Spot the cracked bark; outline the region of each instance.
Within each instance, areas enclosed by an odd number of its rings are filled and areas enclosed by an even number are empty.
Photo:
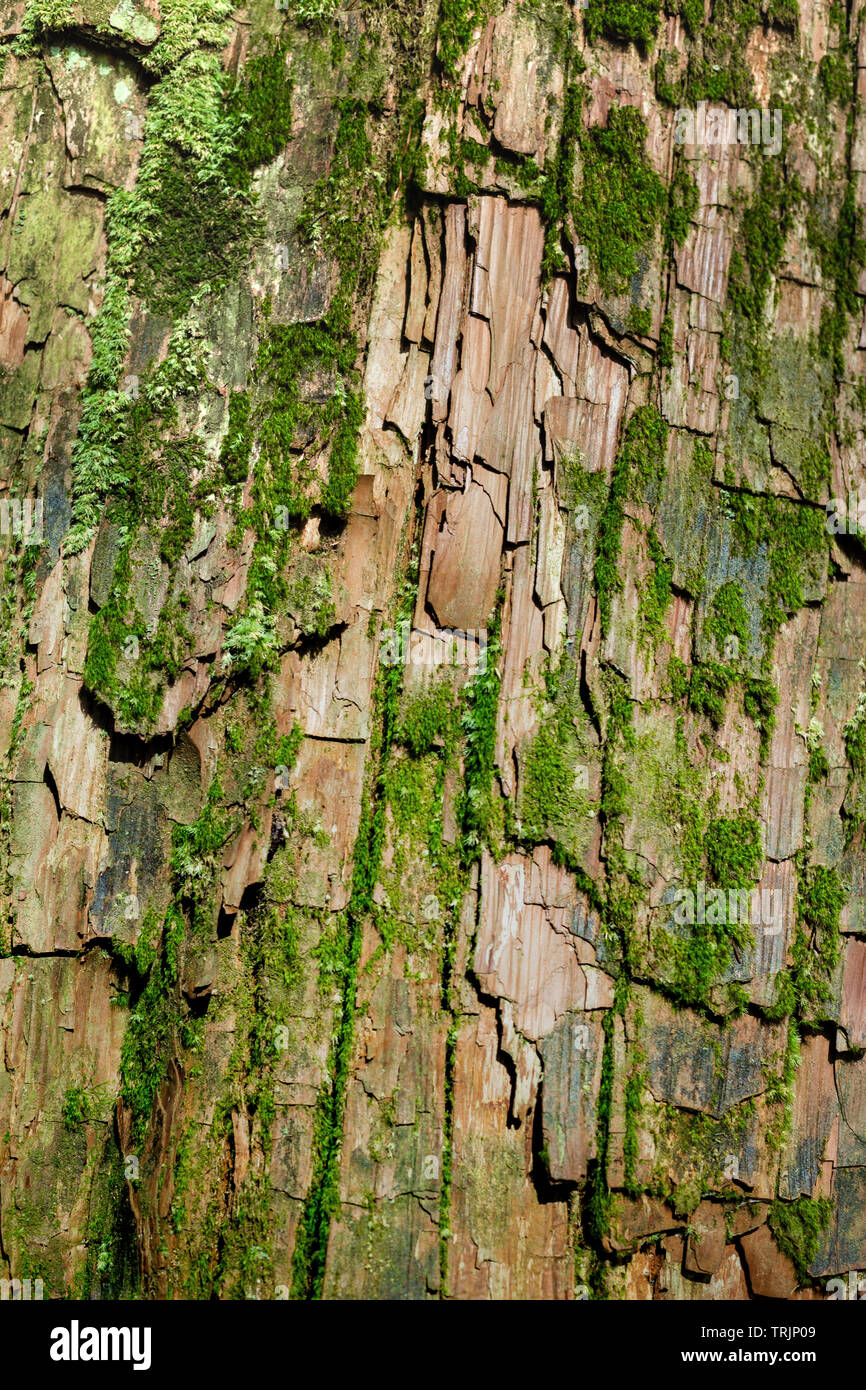
[[[863,206],[863,8],[802,4],[796,33],[757,24],[747,45],[755,105],[772,107],[785,79],[821,127],[814,139],[792,110],[780,164],[783,186],[805,190],[774,261],[753,343],[729,293],[765,156],[749,147],[678,147],[654,71],[662,49],[705,59],[716,18],[701,37],[663,13],[654,49],[583,38],[581,11],[560,0],[491,5],[449,77],[437,5],[409,0],[366,28],[377,61],[358,57],[365,17],[350,9],[320,32],[256,2],[227,25],[220,60],[234,76],[279,41],[294,84],[291,136],[250,185],[259,221],[226,280],[195,309],[209,364],[152,443],[147,466],[162,477],[169,444],[200,442],[187,467],[196,520],[180,549],[161,548],[174,516],[125,518],[135,536],[124,621],[146,649],[167,624],[166,669],[152,721],[128,713],[135,657],[110,688],[89,689],[83,675],[99,616],[116,598],[122,540],[106,489],[98,529],[80,555],[65,554],[84,386],[98,340],[110,242],[105,201],[134,185],[168,66],[155,68],[174,10],[153,0],[136,12],[137,32],[106,31],[99,7],[80,0],[60,27],[21,50],[22,3],[0,36],[0,204],[4,294],[0,304],[0,431],[4,496],[40,496],[50,523],[27,579],[8,587],[2,636],[4,926],[0,970],[0,1275],[43,1277],[51,1295],[250,1296],[533,1298],[813,1298],[824,1280],[866,1263],[866,931],[862,769],[850,753],[866,650],[866,571],[859,537],[840,534],[772,558],[784,522],[864,487],[864,272],[847,294],[836,361],[819,342],[842,289],[819,235],[843,236],[846,189]],[[698,199],[683,240],[667,248],[661,223],[637,249],[634,273],[613,290],[577,253],[576,204],[559,210],[562,262],[545,278],[549,228],[531,184],[555,176],[568,85],[584,88],[583,131],[632,106],[646,119],[644,158],[668,190],[681,166],[694,178]],[[324,490],[335,441],[311,412],[279,444],[308,489],[285,551],[265,549],[283,495],[257,501],[265,427],[289,395],[346,413],[351,371],[308,353],[295,380],[268,378],[272,332],[324,324],[341,288],[334,227],[348,219],[375,252],[339,330],[356,336],[366,412],[358,433],[360,473],[345,517],[328,515]],[[759,826],[758,890],[782,894],[781,930],[736,942],[715,970],[689,956],[672,914],[676,890],[712,874],[706,846],[740,816]],[[662,470],[622,500],[614,581],[600,594],[599,537],[609,522],[631,423],[649,409],[667,428]],[[264,588],[276,554],[286,586],[272,620],[270,673],[226,668],[227,638]],[[149,384],[183,315],[155,309],[133,279],[130,335],[119,378]],[[489,690],[479,666],[387,665],[382,651],[404,622],[417,654],[498,626]],[[716,708],[696,683],[721,662],[712,603],[732,583],[743,601],[749,638]],[[802,964],[803,894],[815,872],[833,873],[842,893],[837,954],[819,955],[827,924],[808,921],[806,947],[825,992],[809,995]],[[338,207],[314,205],[320,180],[336,186],[351,103],[388,186],[386,207],[359,165]],[[780,1203],[832,1198],[826,1227],[798,1267],[775,1239]],[[246,477],[228,482],[220,471],[238,395],[253,402]],[[142,1109],[128,1043],[139,1027],[160,1068]],[[850,88],[828,100],[817,74],[828,45],[850,63]],[[778,689],[774,728],[760,731],[744,693],[764,682]],[[778,498],[754,544],[741,532],[767,497]],[[295,226],[308,206],[327,230],[308,245]],[[786,971],[799,990],[792,1020],[776,1007]],[[797,591],[774,626],[764,615],[792,577]],[[588,148],[577,141],[573,192],[579,201]],[[3,536],[9,578],[27,548]],[[828,469],[814,471],[810,449],[825,436]],[[323,55],[331,39],[349,107]],[[427,162],[399,163],[417,135]],[[817,725],[827,770],[812,776]],[[412,95],[424,110],[401,126]]]

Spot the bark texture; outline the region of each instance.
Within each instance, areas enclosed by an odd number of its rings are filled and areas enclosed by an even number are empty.
[[[866,10],[855,0],[587,0],[379,0],[341,8],[327,0],[12,0],[0,22],[0,429],[3,517],[0,1006],[0,1277],[41,1277],[50,1297],[709,1299],[821,1297],[866,1265],[866,556],[856,514],[866,483],[866,110]]]

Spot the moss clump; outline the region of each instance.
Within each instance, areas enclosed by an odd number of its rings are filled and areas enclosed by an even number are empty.
[[[740,587],[735,581],[729,581],[718,589],[712,601],[710,614],[706,624],[706,630],[714,639],[719,652],[728,661],[729,639],[735,637],[740,654],[744,655],[750,643],[750,632],[749,617]]]
[[[673,363],[673,320],[669,310],[663,319],[660,330],[658,354],[658,363],[660,368],[666,369],[672,367]]]
[[[845,371],[844,348],[849,324],[857,318],[859,305],[858,286],[860,273],[866,264],[866,238],[863,234],[863,209],[858,205],[855,184],[848,181],[835,225],[820,205],[812,208],[807,221],[807,232],[810,243],[817,253],[823,277],[834,285],[834,300],[823,308],[819,336],[819,348],[832,364],[835,379],[843,379]]]
[[[220,461],[226,480],[230,484],[242,483],[247,477],[253,440],[249,426],[250,408],[249,392],[236,391],[231,394],[229,401],[229,428],[220,452]]]
[[[849,53],[843,48],[829,52],[822,57],[818,66],[818,76],[820,87],[827,101],[846,105],[852,97],[852,66]]]
[[[139,1150],[147,1136],[153,1105],[173,1057],[184,1047],[195,1042],[195,1020],[190,1018],[181,993],[181,962],[188,943],[187,916],[193,932],[201,942],[212,925],[209,908],[212,885],[220,866],[220,853],[237,826],[222,808],[223,791],[219,781],[214,779],[198,820],[190,826],[174,826],[170,861],[173,897],[160,929],[152,913],[147,915],[133,962],[128,956],[126,962],[145,978],[129,1020],[121,1049],[121,1097],[130,1114],[132,1146]]]
[[[333,583],[330,571],[325,567],[305,566],[300,565],[286,587],[285,606],[292,615],[302,634],[307,637],[324,638],[334,625],[336,614],[336,607],[333,596]]]
[[[70,1087],[65,1094],[62,1109],[62,1116],[65,1127],[69,1130],[74,1130],[86,1123],[90,1119],[91,1113],[90,1100],[86,1091],[80,1087]]]
[[[753,722],[758,730],[760,738],[759,752],[761,759],[765,760],[769,751],[770,740],[776,724],[775,710],[778,703],[778,691],[768,679],[750,679],[745,682],[743,693],[743,711]]]
[[[223,641],[223,669],[237,677],[243,677],[255,681],[264,671],[275,669],[279,659],[279,649],[275,619],[265,612],[260,600],[256,599],[250,605],[246,614],[238,618],[225,634]]]
[[[652,323],[652,315],[649,308],[632,305],[629,310],[627,325],[629,332],[639,337],[645,337],[649,335]]]
[[[498,608],[489,630],[486,670],[478,673],[467,688],[465,708],[461,720],[461,726],[465,736],[465,778],[460,807],[461,835],[461,854],[467,863],[479,858],[484,845],[490,845],[495,839],[495,806],[494,802],[495,748],[499,692],[501,680],[497,665],[500,648],[501,612]]]
[[[338,915],[326,960],[320,947],[320,966],[330,988],[339,987],[342,1002],[329,1058],[329,1081],[319,1090],[314,1119],[314,1171],[300,1223],[293,1258],[293,1297],[320,1298],[324,1281],[326,1251],[331,1220],[340,1203],[340,1158],[347,1087],[353,1061],[355,1013],[359,967],[366,918],[375,915],[374,890],[379,879],[386,836],[388,809],[388,766],[396,729],[402,666],[380,666],[374,699],[375,731],[371,746],[372,768],[365,787],[354,854],[350,900],[346,910]]]
[[[800,861],[796,903],[797,921],[791,949],[792,966],[777,977],[775,998],[767,1016],[774,1019],[790,1016],[799,1019],[815,1017],[830,994],[830,978],[841,956],[840,914],[846,898],[835,868],[806,865]]]
[[[561,245],[561,234],[573,207],[574,169],[577,149],[582,137],[582,118],[584,90],[573,82],[566,88],[560,137],[555,156],[550,169],[543,181],[540,205],[545,227],[545,244],[542,268],[542,280],[547,281],[554,270],[565,268]],[[582,69],[582,60],[572,58],[572,64]]]
[[[712,7],[712,22],[705,25],[703,7],[698,0],[687,0],[678,8],[692,37],[700,36],[700,44],[691,51],[684,84],[671,95],[673,105],[693,106],[700,100],[723,103],[734,108],[753,106],[753,75],[744,57],[749,36],[754,29],[769,25],[791,35],[797,28],[797,7],[793,0],[774,0],[762,7],[760,0],[714,0]]]
[[[574,832],[578,822],[587,816],[589,804],[585,791],[579,789],[576,781],[578,745],[570,722],[561,714],[544,723],[527,748],[523,759],[520,805],[520,822],[521,838],[530,843],[540,843],[548,839],[559,839]]]
[[[700,662],[693,665],[689,687],[689,708],[695,712],[706,716],[715,728],[720,727],[724,720],[725,710],[728,694],[736,674],[726,666],[713,662]]]
[[[641,593],[637,616],[639,637],[643,648],[655,647],[665,636],[665,618],[670,605],[672,590],[673,561],[665,555],[663,548],[654,533],[650,532],[647,538],[648,551],[653,564],[651,577]]]
[[[584,14],[585,31],[592,43],[600,36],[622,42],[632,42],[644,52],[651,46],[658,30],[660,15],[658,0],[590,0]]]
[[[619,294],[628,287],[639,270],[639,256],[652,243],[667,202],[666,186],[647,160],[645,153],[647,127],[639,111],[632,107],[611,107],[606,127],[597,126],[581,132],[582,179],[573,210],[575,226],[580,241],[586,245],[605,294]]]
[[[707,827],[705,846],[708,868],[715,883],[725,889],[736,888],[750,888],[757,883],[763,861],[760,827],[754,816],[742,814],[734,817],[726,817],[712,820]]]
[[[291,138],[292,84],[286,66],[286,50],[277,48],[250,61],[239,81],[227,80],[218,69],[209,75],[209,84],[198,93],[193,82],[187,103],[179,82],[167,81],[155,88],[152,111],[148,112],[148,137],[155,116],[163,138],[146,144],[147,230],[135,271],[135,286],[155,311],[174,315],[183,311],[203,284],[215,289],[237,273],[239,261],[257,225],[248,196],[253,170],[273,159]],[[167,129],[169,121],[176,122],[173,133]]]
[[[809,1267],[814,1263],[819,1251],[822,1235],[829,1225],[834,1209],[833,1199],[827,1198],[813,1198],[802,1196],[792,1201],[775,1200],[771,1203],[768,1218],[769,1227],[781,1252],[793,1261],[801,1285],[809,1281]]]
[[[758,881],[763,860],[758,822],[747,814],[710,820],[705,827],[698,807],[685,815],[687,834],[685,861],[687,874],[698,873],[703,856],[708,876],[716,888],[707,897],[706,912],[692,912],[684,920],[675,912],[676,929],[659,928],[655,934],[656,948],[662,971],[662,988],[676,1003],[705,1011],[714,1006],[713,992],[729,968],[735,947],[739,952],[754,945],[754,936],[737,903],[737,912],[730,912],[730,891],[748,892]],[[728,1008],[732,1013],[742,1012],[748,1001],[741,988],[728,986]]]
[[[853,773],[858,777],[866,776],[866,693],[861,692],[856,709],[843,728],[843,739],[847,758]]]
[[[495,0],[441,0],[437,36],[437,53],[443,76],[448,84],[452,83],[456,78],[459,61],[467,51],[477,28],[489,17],[494,8]]]
[[[667,678],[671,699],[678,701],[682,699],[688,694],[690,682],[689,668],[685,662],[673,652],[669,659],[667,670]]]
[[[703,0],[666,0],[665,13],[679,14],[683,20],[684,26],[689,37],[693,39],[699,36],[704,24],[705,5]]]
[[[829,777],[830,767],[827,755],[823,747],[819,744],[810,748],[809,752],[808,775],[809,782],[813,784],[825,780]]]
[[[751,496],[741,493],[726,493],[728,511],[732,517],[737,544],[744,555],[753,556],[761,546],[766,546],[769,562],[768,589],[762,624],[765,635],[771,639],[780,625],[804,605],[804,586],[810,574],[817,576],[827,550],[827,538],[824,512],[815,507],[767,496]]]
[[[451,748],[456,737],[458,725],[459,704],[453,687],[446,681],[440,681],[404,700],[402,714],[395,732],[395,741],[407,749],[412,758],[421,758],[438,747]]]

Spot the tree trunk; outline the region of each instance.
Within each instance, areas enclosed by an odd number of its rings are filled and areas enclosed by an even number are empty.
[[[15,0],[0,27],[0,426],[3,546],[0,999],[0,1276],[43,1278],[46,1297],[661,1299],[809,1298],[866,1263],[866,562],[866,425],[864,7],[791,0],[587,0],[368,0],[249,0]]]

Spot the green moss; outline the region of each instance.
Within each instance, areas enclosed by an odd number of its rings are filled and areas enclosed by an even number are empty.
[[[624,1191],[631,1197],[636,1197],[645,1189],[637,1180],[637,1167],[640,1147],[639,1124],[643,1109],[643,1100],[646,1077],[645,1073],[646,1055],[640,1041],[643,1019],[640,1010],[635,1010],[634,1027],[635,1036],[628,1049],[628,1073],[625,1079],[623,1096],[625,1129],[623,1140]]]
[[[596,1159],[588,1165],[587,1198],[585,1212],[585,1221],[589,1240],[597,1247],[602,1247],[609,1231],[612,1208],[612,1197],[607,1184],[607,1165],[609,1146],[615,1069],[614,1063],[615,1010],[606,1010],[603,1016],[602,1025],[604,1038],[600,1079],[596,1105]]]
[[[220,452],[220,463],[228,483],[234,484],[242,483],[247,477],[253,440],[249,427],[250,399],[248,392],[234,391],[229,398],[229,427]]]
[[[37,39],[53,32],[65,29],[74,22],[74,14],[71,0],[29,0],[22,19],[20,36],[17,40],[13,51],[25,56],[34,50]]]
[[[265,671],[275,669],[278,663],[279,653],[275,619],[265,612],[261,600],[257,599],[250,604],[247,613],[238,618],[226,632],[223,639],[223,668],[237,677],[244,677],[255,680]]]
[[[818,572],[827,549],[827,538],[824,512],[814,507],[767,496],[751,496],[741,493],[727,493],[726,500],[740,551],[747,556],[755,554],[760,546],[767,546],[769,562],[768,594],[763,619],[764,632],[769,637],[804,604],[804,585],[808,574]]]
[[[642,499],[658,487],[662,476],[667,446],[668,427],[655,407],[648,405],[638,408],[628,422],[614,465],[607,502],[599,521],[594,572],[603,632],[607,632],[611,616],[613,596],[623,588],[620,567],[621,536],[625,513],[625,503],[630,498]]]
[[[298,24],[312,26],[327,23],[334,18],[337,8],[336,0],[294,0],[293,6],[294,18]]]
[[[74,1296],[82,1298],[128,1299],[140,1296],[135,1222],[130,1205],[122,1155],[112,1134],[106,1140],[90,1193],[85,1240],[86,1256],[83,1272]]]
[[[728,298],[735,311],[756,328],[763,322],[768,294],[779,265],[795,211],[802,197],[797,177],[788,174],[778,160],[764,159],[754,197],[742,216],[737,249],[732,253],[730,265]]]
[[[669,659],[667,670],[667,676],[671,697],[675,702],[684,698],[689,690],[690,680],[689,667],[673,652]]]
[[[62,1116],[65,1127],[70,1130],[74,1130],[87,1122],[91,1117],[91,1108],[89,1096],[82,1087],[72,1087],[67,1090],[64,1099],[62,1109]]]
[[[423,757],[438,747],[451,748],[457,733],[459,707],[453,686],[448,681],[438,681],[404,701],[402,715],[395,734],[395,741],[401,744],[415,758]]]
[[[297,761],[305,736],[302,726],[296,723],[289,734],[281,736],[277,742],[274,754],[274,765],[278,767],[286,767],[289,771],[294,767]]]
[[[801,861],[798,865],[798,879],[796,905],[797,920],[791,950],[792,965],[777,977],[775,998],[772,1006],[767,1011],[769,1017],[776,1019],[784,1017],[809,1018],[821,1013],[821,1006],[830,996],[830,978],[841,956],[840,914],[846,898],[835,868],[807,865]]]
[[[227,87],[225,98],[225,118],[233,128],[232,149],[225,162],[230,181],[239,188],[247,189],[251,171],[274,160],[292,139],[293,105],[293,84],[287,68],[287,53],[284,47],[275,45],[266,52],[250,59],[245,65],[239,78]]]
[[[387,826],[387,770],[396,727],[402,668],[396,665],[379,667],[373,712],[377,725],[355,846],[350,901],[345,911],[337,915],[327,972],[329,986],[339,988],[341,1006],[329,1059],[329,1079],[320,1092],[315,1110],[313,1142],[314,1170],[293,1254],[293,1297],[321,1298],[330,1225],[340,1201],[340,1156],[347,1087],[354,1056],[355,1002],[365,919],[375,913],[374,892],[380,873]]]
[[[690,233],[692,222],[696,215],[699,203],[699,191],[696,183],[690,174],[684,161],[680,159],[677,163],[669,188],[669,200],[667,214],[667,231],[666,235],[668,252],[684,243]]]
[[[821,59],[818,66],[818,77],[821,89],[827,101],[845,105],[851,100],[853,79],[851,57],[844,48],[827,52]]]
[[[753,75],[744,55],[752,31],[767,24],[792,36],[797,27],[797,8],[793,0],[774,0],[763,8],[758,0],[713,0],[711,24],[702,24],[702,10],[694,9],[692,17],[696,22],[700,13],[700,44],[690,51],[684,88],[674,94],[673,105],[694,107],[697,101],[720,102],[735,108],[755,106]]]
[[[588,247],[591,263],[596,267],[603,291],[608,294],[618,294],[628,287],[639,270],[639,259],[652,243],[666,204],[665,185],[648,162],[645,153],[647,127],[636,108],[611,106],[606,127],[597,126],[581,132],[579,141],[582,159],[580,186],[572,209],[578,239]]]
[[[299,568],[287,585],[285,604],[292,615],[302,634],[308,637],[325,637],[334,625],[336,615],[331,574],[326,567]]]
[[[660,543],[654,533],[650,532],[647,538],[649,554],[653,564],[653,570],[648,583],[643,587],[640,597],[637,617],[638,631],[642,645],[646,648],[654,648],[666,635],[665,620],[671,599],[671,585],[673,570],[673,561],[666,556]]]
[[[763,860],[760,827],[755,817],[745,814],[741,814],[734,817],[724,817],[711,821],[706,829],[705,850],[708,867],[714,882],[725,889],[753,887],[758,881]]]
[[[495,0],[441,0],[437,33],[437,53],[444,81],[449,84],[456,79],[459,62],[468,49],[474,33],[494,11]]]
[[[678,1004],[704,1011],[719,1011],[714,992],[730,967],[735,948],[738,953],[755,945],[750,925],[740,920],[741,913],[729,914],[727,896],[723,913],[718,911],[720,904],[712,900],[704,914],[694,914],[698,920],[679,922],[675,929],[658,928],[654,934],[655,950],[660,971],[660,988]],[[763,861],[759,825],[753,816],[747,814],[704,820],[698,804],[671,810],[684,825],[684,869],[692,883],[705,872],[710,882],[727,895],[733,890],[748,892],[758,882]],[[727,990],[727,1004],[732,1013],[742,1012],[748,1001],[740,988]]]
[[[590,473],[584,470],[582,455],[578,452],[572,455],[564,455],[557,463],[557,487],[559,504],[570,513],[581,507],[585,507],[590,518],[600,518],[607,496],[607,485],[603,472]]]
[[[829,761],[823,747],[820,744],[809,749],[808,781],[813,784],[828,779],[830,771]]]
[[[188,1016],[181,992],[181,960],[187,937],[186,909],[193,931],[201,940],[213,926],[210,910],[211,889],[221,866],[221,852],[237,826],[221,807],[223,794],[220,782],[214,779],[198,820],[192,826],[174,826],[170,861],[173,897],[160,930],[153,914],[147,913],[135,954],[135,970],[146,979],[132,1011],[121,1048],[121,1096],[130,1113],[133,1149],[140,1149],[148,1133],[153,1106],[172,1059],[183,1047]]]
[[[585,31],[592,43],[600,36],[620,41],[633,43],[645,52],[651,45],[658,30],[660,16],[658,0],[589,0],[584,16]]]
[[[495,750],[499,692],[501,679],[497,664],[500,653],[501,610],[498,606],[489,629],[486,669],[478,672],[467,688],[465,709],[461,719],[461,725],[465,738],[465,778],[460,807],[461,837],[461,851],[466,863],[479,858],[483,847],[495,844],[496,811],[494,786],[495,766]]]
[[[694,711],[707,717],[716,729],[724,722],[726,702],[731,685],[735,678],[734,672],[724,665],[713,662],[700,662],[693,665],[689,687],[689,707]]]
[[[759,732],[760,738],[759,754],[762,761],[766,760],[769,750],[770,740],[776,724],[775,710],[778,704],[778,691],[768,679],[747,679],[743,689],[743,711],[754,723]]]
[[[575,828],[576,823],[587,816],[589,804],[586,794],[577,788],[575,760],[576,746],[572,729],[566,720],[554,717],[544,723],[525,751],[521,785],[520,812],[521,838],[530,843],[541,843],[551,838],[558,839]]]
[[[662,322],[659,339],[658,362],[660,368],[669,369],[673,364],[673,321],[672,316],[668,310]]]
[[[641,337],[648,337],[652,324],[652,315],[650,309],[632,304],[629,310],[627,325],[629,332]]]
[[[861,778],[866,774],[866,696],[861,691],[856,709],[843,728],[843,738],[846,755],[854,776]]]
[[[741,656],[745,655],[751,640],[749,617],[740,586],[733,580],[722,585],[717,591],[712,600],[710,615],[706,623],[706,630],[714,639],[720,655],[725,655],[728,638],[735,637],[739,644]]]
[[[198,302],[236,275],[255,228],[249,196],[252,170],[283,146],[291,129],[291,93],[283,49],[252,60],[240,82],[225,77],[216,50],[226,37],[221,28],[231,10],[220,0],[173,7],[164,15],[161,39],[145,62],[159,77],[151,92],[145,144],[135,189],[113,193],[106,210],[109,250],[106,295],[93,329],[94,355],[84,393],[81,423],[74,448],[73,525],[64,547],[71,554],[86,545],[106,495],[111,516],[128,535],[142,524],[158,532],[161,560],[174,567],[191,538],[200,490],[190,485],[193,473],[207,473],[207,461],[199,439],[175,440],[177,398],[200,390],[204,375],[204,334],[198,320]],[[86,684],[131,727],[146,731],[157,717],[166,683],[179,675],[187,639],[181,608],[164,608],[154,634],[130,603],[130,541],[117,564],[110,600],[92,620],[85,670]],[[170,313],[176,322],[165,360],[152,368],[132,397],[117,389],[128,338],[131,283],[153,311]],[[230,481],[242,481],[250,455],[249,402],[243,392],[230,399],[230,425],[221,460]],[[128,639],[135,639],[140,657],[127,656]],[[125,656],[123,680],[117,678],[121,651]]]
[[[768,1218],[769,1227],[781,1252],[793,1261],[801,1285],[809,1282],[809,1268],[817,1258],[823,1233],[827,1229],[833,1214],[834,1204],[832,1199],[802,1196],[792,1201],[775,1200],[771,1203]]]
[[[565,265],[561,244],[562,232],[567,223],[573,205],[576,152],[582,136],[582,119],[584,90],[573,80],[566,89],[564,100],[560,138],[551,166],[543,180],[541,199],[541,210],[545,228],[545,243],[542,267],[542,278],[545,283],[554,270],[562,270]],[[573,56],[570,67],[580,72],[584,66],[581,59]]]
[[[699,37],[704,26],[704,0],[666,0],[665,7],[665,13],[678,14],[682,17],[685,29],[689,37],[694,39]]]
[[[833,301],[823,307],[819,336],[820,351],[830,360],[836,381],[845,379],[845,344],[850,324],[857,320],[859,303],[858,288],[860,273],[866,265],[866,238],[863,234],[863,209],[858,205],[855,183],[848,181],[835,225],[829,219],[820,203],[813,207],[807,220],[807,232],[810,244],[817,253],[823,277],[834,286]]]

